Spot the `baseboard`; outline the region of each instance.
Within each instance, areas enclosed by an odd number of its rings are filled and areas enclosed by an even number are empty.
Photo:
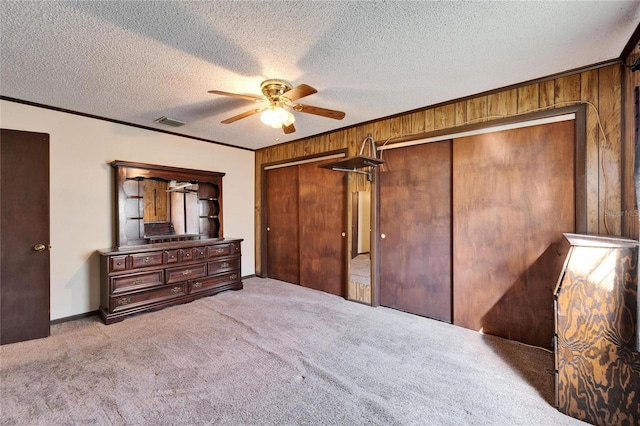
[[[242,279],[246,279],[256,277],[256,275],[255,274],[251,274],[253,275],[242,276]]]
[[[50,325],[53,325],[62,323],[75,320],[92,316],[97,315],[98,315],[98,310],[94,311],[93,311],[62,318],[50,321]]]

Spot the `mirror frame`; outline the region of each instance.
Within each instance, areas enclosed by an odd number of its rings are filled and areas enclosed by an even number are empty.
[[[174,180],[202,184],[210,184],[217,185],[219,189],[218,200],[219,210],[217,217],[219,224],[218,231],[216,236],[200,234],[199,239],[212,239],[219,240],[223,238],[223,221],[222,214],[223,208],[222,179],[225,173],[149,164],[117,160],[110,163],[114,170],[115,212],[115,225],[116,247],[148,246],[162,243],[155,243],[145,242],[138,239],[130,241],[125,232],[125,225],[127,221],[125,206],[127,195],[124,189],[125,181],[133,179],[161,179],[169,181]]]

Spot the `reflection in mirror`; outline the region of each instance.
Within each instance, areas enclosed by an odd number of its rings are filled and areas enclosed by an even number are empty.
[[[115,180],[116,240],[116,247],[142,245],[158,243],[189,241],[199,239],[218,239],[223,237],[222,220],[222,179],[224,173],[148,164],[127,162],[117,160],[112,162]]]
[[[370,285],[371,279],[371,272],[370,249],[371,226],[370,222],[371,214],[371,193],[368,191],[358,191],[352,193],[352,257],[350,266],[351,274],[350,281],[357,284]]]
[[[213,185],[187,182],[169,181],[158,178],[143,178],[138,177],[127,179],[124,183],[123,188],[126,195],[125,208],[125,214],[128,220],[125,232],[130,239],[143,239],[151,243],[170,240],[174,237],[197,237],[201,234],[208,234],[211,227],[209,222],[218,218],[218,204],[216,191]]]

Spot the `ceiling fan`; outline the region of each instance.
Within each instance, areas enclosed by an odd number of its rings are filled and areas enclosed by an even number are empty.
[[[207,93],[233,97],[265,104],[265,105],[242,113],[224,120],[220,123],[229,124],[252,115],[260,113],[262,122],[275,128],[281,127],[285,135],[295,132],[294,122],[295,118],[291,112],[287,111],[285,107],[297,112],[307,113],[329,118],[340,120],[346,116],[344,112],[293,102],[304,97],[317,93],[316,89],[303,83],[295,87],[288,82],[280,79],[270,79],[262,82],[260,87],[264,96],[243,95],[216,90],[212,90]]]

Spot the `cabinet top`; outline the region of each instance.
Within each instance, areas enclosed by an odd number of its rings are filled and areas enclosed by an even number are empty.
[[[237,238],[217,238],[213,239],[204,239],[184,241],[163,243],[157,243],[150,245],[126,246],[103,249],[98,250],[98,253],[103,256],[146,252],[159,251],[172,249],[187,248],[235,243],[239,243],[243,241],[243,239]]]

